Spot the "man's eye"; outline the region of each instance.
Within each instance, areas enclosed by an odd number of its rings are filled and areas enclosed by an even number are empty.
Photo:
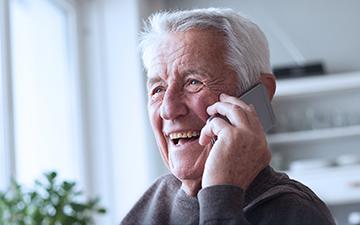
[[[197,92],[201,90],[204,85],[201,81],[195,79],[191,79],[187,82],[186,89],[187,91],[192,92]]]
[[[189,83],[191,85],[197,85],[201,84],[201,82],[195,79],[191,79]]]
[[[164,88],[161,86],[157,86],[159,87],[155,87],[152,91],[151,94],[154,95],[158,94],[162,92]]]

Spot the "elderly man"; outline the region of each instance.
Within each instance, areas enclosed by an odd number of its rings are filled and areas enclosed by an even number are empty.
[[[157,13],[151,17],[143,34],[141,45],[144,65],[147,71],[148,81],[148,108],[151,124],[162,156],[171,174],[160,177],[146,192],[120,224],[216,224],[307,225],[335,224],[326,206],[311,190],[281,173],[275,172],[269,165],[271,157],[262,125],[253,106],[242,101],[237,97],[256,84],[263,83],[271,100],[275,92],[275,79],[271,72],[268,45],[265,36],[255,24],[230,9],[203,9],[197,10]],[[207,120],[212,115],[213,119]]]

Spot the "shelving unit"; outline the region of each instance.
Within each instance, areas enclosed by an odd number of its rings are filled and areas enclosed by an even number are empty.
[[[353,125],[355,126],[341,127],[331,128],[316,130],[301,131],[293,132],[282,133],[272,134],[268,136],[268,141],[272,144],[284,144],[288,143],[289,144],[299,142],[304,142],[317,141],[321,140],[325,141],[328,139],[347,137],[351,137],[354,136],[360,139],[360,125]]]
[[[280,100],[286,99],[290,99],[294,97],[305,96],[310,96],[318,93],[322,93],[330,91],[332,92],[347,89],[347,90],[356,89],[360,88],[360,70],[355,72],[344,73],[338,74],[334,74],[314,76],[298,78],[278,80],[277,83],[276,98]]]
[[[297,180],[307,185],[322,199],[329,205],[338,205],[351,204],[360,202],[360,165],[352,165],[354,166],[332,167],[328,168],[309,171],[295,172],[287,172],[291,179],[292,178]]]
[[[360,160],[346,165],[341,165],[334,163],[344,155],[360,158],[360,71],[356,72],[308,77],[283,80],[277,81],[277,91],[272,104],[278,120],[278,125],[267,137],[270,148],[273,154],[273,166],[280,170],[286,171],[291,177],[304,183],[317,193],[327,204],[332,205],[360,203]],[[302,169],[292,170],[294,164],[303,165]]]

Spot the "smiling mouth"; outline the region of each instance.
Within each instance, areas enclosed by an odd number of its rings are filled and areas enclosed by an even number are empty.
[[[169,135],[170,139],[173,143],[174,145],[178,145],[180,142],[183,143],[195,140],[199,138],[200,134],[200,132],[196,131],[188,131],[186,132],[178,132],[172,133]]]

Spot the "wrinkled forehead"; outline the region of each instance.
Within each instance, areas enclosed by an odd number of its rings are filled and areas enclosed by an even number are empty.
[[[160,71],[164,72],[165,67],[174,65],[177,59],[181,59],[181,66],[191,66],[195,64],[199,65],[200,64],[206,65],[215,59],[220,63],[224,62],[223,53],[225,45],[222,33],[221,36],[218,31],[211,30],[203,30],[195,29],[182,32],[176,32],[165,34],[153,42],[145,49],[143,58],[148,77],[152,77],[155,74],[159,74]]]
[[[158,74],[160,69],[162,70],[164,66],[168,63],[172,61],[180,54],[184,51],[185,45],[185,40],[181,37],[185,35],[182,33],[168,33],[163,35],[155,40],[144,50],[144,54],[143,59],[145,68],[147,72],[148,77],[150,77],[154,74]]]

